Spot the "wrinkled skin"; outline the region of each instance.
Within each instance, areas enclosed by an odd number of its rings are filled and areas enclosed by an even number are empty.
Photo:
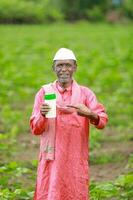
[[[66,88],[70,86],[72,81],[73,74],[76,70],[77,69],[77,65],[75,61],[73,60],[58,60],[53,63],[53,69],[56,74],[59,83],[62,88]],[[68,107],[75,108],[77,112],[78,115],[89,118],[93,124],[97,125],[99,121],[99,118],[95,113],[91,112],[91,111],[88,107],[83,104],[78,104],[80,105],[68,105]],[[41,106],[40,111],[43,116],[45,116],[47,114],[50,109],[49,105],[45,103]]]
[[[76,62],[72,60],[58,60],[60,61],[55,61],[53,67],[54,71],[56,74],[59,82],[61,86],[61,87],[66,88],[70,85],[71,85],[73,73],[76,71],[77,67]]]

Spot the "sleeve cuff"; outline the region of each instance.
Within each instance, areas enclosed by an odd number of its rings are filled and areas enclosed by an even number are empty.
[[[96,125],[94,126],[99,129],[103,129],[105,126],[108,120],[107,119],[107,118],[100,116],[99,117],[99,123]]]
[[[46,127],[47,121],[47,120],[43,115],[42,117],[41,113],[38,113],[35,117],[34,115],[34,120],[32,130],[33,134],[38,135],[42,134]]]

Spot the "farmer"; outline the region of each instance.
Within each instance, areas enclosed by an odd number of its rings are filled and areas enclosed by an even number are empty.
[[[34,196],[34,200],[88,200],[89,196],[88,191],[89,174],[88,157],[89,152],[88,148],[89,128],[91,124],[98,129],[103,129],[108,121],[108,117],[102,104],[98,102],[94,93],[89,88],[79,85],[73,78],[73,74],[77,69],[76,58],[73,52],[69,49],[61,48],[56,53],[53,60],[53,69],[57,76],[57,80],[52,83],[42,86],[36,95],[32,115],[30,119],[30,124],[31,130],[34,135],[40,135],[41,137],[39,160],[37,175],[36,189]],[[56,118],[46,118],[46,114],[51,110],[50,106],[45,101],[43,96],[47,93],[56,93]]]

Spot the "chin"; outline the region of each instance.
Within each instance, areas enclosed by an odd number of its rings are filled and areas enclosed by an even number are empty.
[[[68,83],[72,80],[68,79],[64,79],[60,78],[59,81],[59,82],[64,83]]]

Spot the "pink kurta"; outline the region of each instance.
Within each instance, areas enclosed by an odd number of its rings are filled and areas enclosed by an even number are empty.
[[[67,113],[57,108],[56,128],[55,153],[55,160],[49,161],[45,159],[45,154],[40,151],[38,168],[37,175],[36,192],[35,190],[34,200],[88,200],[89,196],[88,191],[89,177],[89,173],[88,158],[89,152],[88,148],[89,130],[90,123],[87,118],[80,116],[75,112],[71,113]],[[96,128],[103,129],[107,122],[107,114],[105,113],[103,105],[97,102],[97,100],[93,92],[89,89],[87,87],[79,86],[80,90],[80,103],[83,103],[93,111],[98,114],[99,118],[99,122]],[[37,94],[35,100],[34,108],[32,115],[30,119],[30,126],[33,134],[38,135],[42,135],[47,125],[47,119],[40,114],[40,105],[44,102],[43,97],[45,92],[42,87]],[[63,91],[56,80],[53,84],[56,88],[60,94],[62,99],[60,101],[66,105],[71,104],[71,98],[77,84],[74,80],[72,86]],[[78,93],[77,96],[78,99]]]

